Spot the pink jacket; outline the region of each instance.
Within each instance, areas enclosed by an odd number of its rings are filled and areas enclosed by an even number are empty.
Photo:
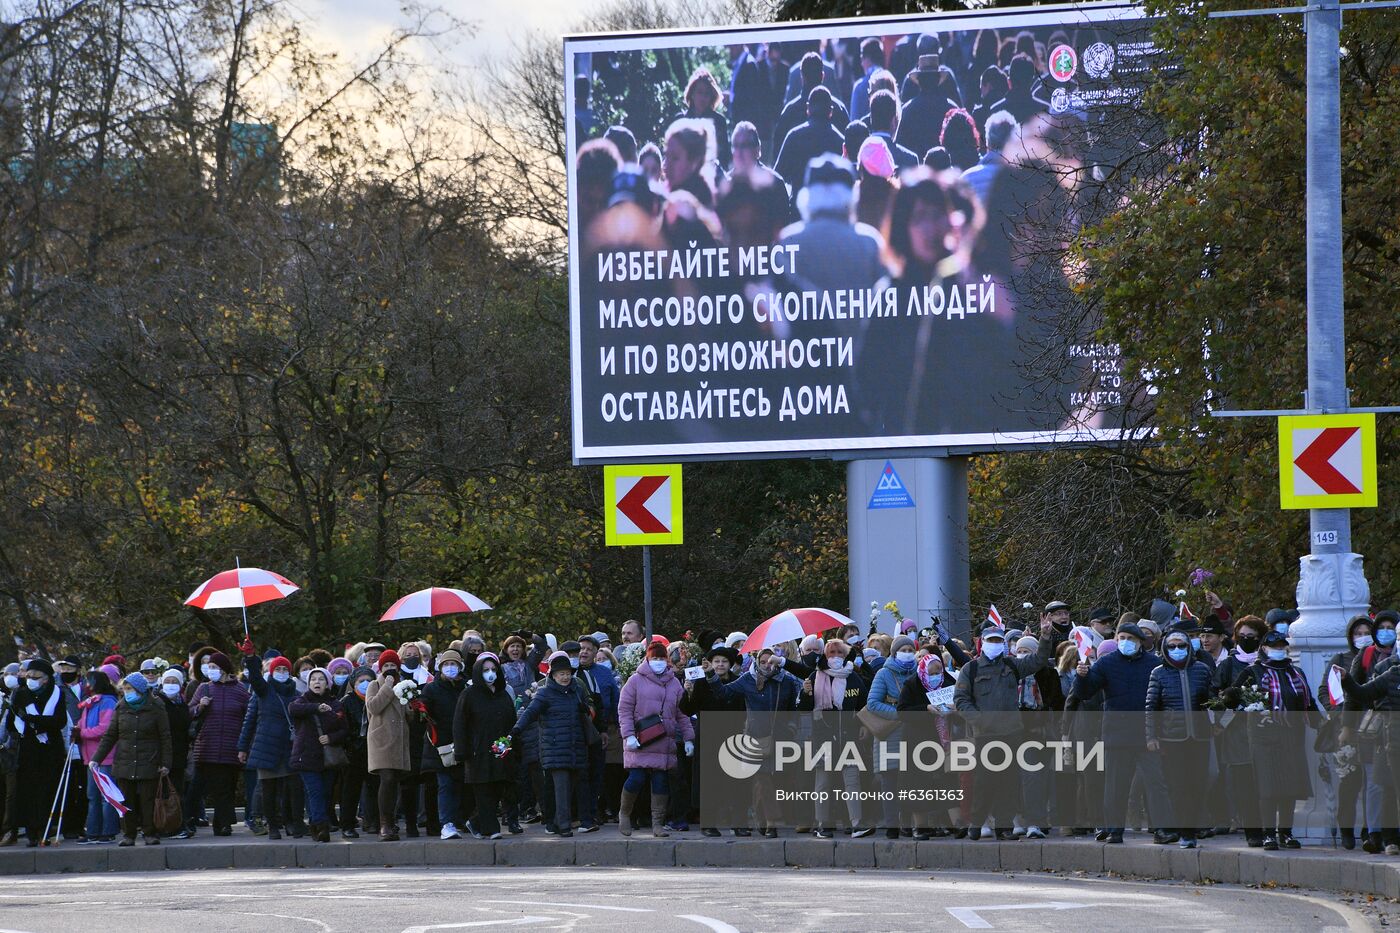
[[[679,704],[683,691],[680,681],[669,668],[658,675],[644,661],[621,689],[618,711],[620,731],[624,740],[623,767],[667,770],[677,765],[677,742],[695,740],[691,719],[680,711]],[[656,740],[636,750],[627,748],[626,739],[634,734],[636,721],[656,714],[660,715],[667,728],[668,738]]]
[[[75,728],[78,735],[81,758],[84,764],[90,764],[115,714],[117,703],[114,697],[102,695],[95,695],[82,702],[93,704],[80,709],[77,724]],[[115,746],[99,764],[110,767],[115,753]],[[95,725],[88,725],[90,720],[95,720]]]

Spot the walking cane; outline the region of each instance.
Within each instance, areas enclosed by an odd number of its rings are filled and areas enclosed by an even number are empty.
[[[47,846],[50,826],[54,827],[55,839],[53,845],[57,847],[61,842],[61,823],[64,806],[66,802],[66,791],[70,781],[71,771],[71,762],[70,758],[74,733],[70,728],[64,751],[63,768],[49,818],[45,825],[40,841],[41,845]]]

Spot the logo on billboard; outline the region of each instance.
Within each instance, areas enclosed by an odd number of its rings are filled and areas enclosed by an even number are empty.
[[[726,775],[735,780],[747,780],[759,772],[763,756],[763,746],[755,738],[742,733],[729,736],[718,749],[717,755],[720,766]]]
[[[1062,44],[1055,47],[1050,54],[1049,63],[1050,75],[1059,82],[1067,82],[1073,77],[1077,69],[1077,54],[1071,46]]]
[[[1107,78],[1113,71],[1116,56],[1113,46],[1103,42],[1094,42],[1084,52],[1083,61],[1085,72],[1090,76],[1097,79]]]
[[[871,496],[868,506],[868,510],[899,508],[913,508],[916,504],[890,461],[886,461]]]

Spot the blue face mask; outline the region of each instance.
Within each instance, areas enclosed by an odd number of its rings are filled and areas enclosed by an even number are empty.
[[[333,675],[334,686],[341,687],[348,681],[350,675],[346,674],[337,674]]]
[[[1190,641],[1192,651],[1197,651],[1201,649],[1201,640],[1198,638],[1192,638]]]
[[[1183,647],[1173,647],[1168,649],[1168,657],[1172,660],[1178,662],[1185,660],[1189,651]]]
[[[1118,651],[1127,657],[1132,657],[1138,654],[1139,646],[1136,641],[1131,639],[1122,641],[1118,643]]]
[[[1387,647],[1394,645],[1396,642],[1396,630],[1382,628],[1377,631],[1375,637],[1377,643],[1382,646]]]
[[[124,698],[128,706],[137,707],[143,704],[145,700],[145,695],[138,692],[124,692]]]
[[[595,662],[595,666],[603,668],[608,670],[612,670],[612,662],[605,660],[600,660]]]

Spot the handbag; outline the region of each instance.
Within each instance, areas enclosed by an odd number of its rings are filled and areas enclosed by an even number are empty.
[[[454,744],[448,744],[434,747],[444,768],[451,768],[457,764]]]
[[[159,777],[154,803],[154,822],[157,832],[164,836],[177,833],[183,828],[184,822],[180,797],[169,775],[163,774]]]
[[[1372,709],[1366,711],[1362,716],[1356,731],[1359,737],[1371,739],[1379,738],[1385,719],[1379,711]]]
[[[338,745],[321,745],[323,756],[323,767],[328,770],[348,766],[348,756],[344,748]],[[324,732],[319,721],[319,712],[313,710],[311,717],[319,737],[324,737]]]
[[[857,714],[858,721],[877,739],[882,740],[888,737],[901,723],[896,719],[886,719],[877,715],[868,706],[861,709]]]
[[[644,746],[667,735],[666,725],[659,714],[652,714],[636,721],[634,725],[634,736],[640,745]]]

